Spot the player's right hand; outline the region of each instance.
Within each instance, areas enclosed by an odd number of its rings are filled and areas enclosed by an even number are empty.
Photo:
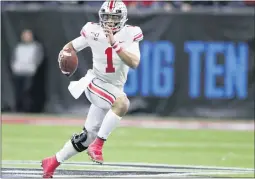
[[[70,55],[66,52],[63,50],[67,50],[68,49],[64,49],[60,51],[58,58],[59,67],[61,71],[63,74],[68,76],[69,74],[70,76],[70,72],[66,72],[61,69],[61,64],[60,66],[61,62],[61,59],[62,61],[65,57],[66,56]]]

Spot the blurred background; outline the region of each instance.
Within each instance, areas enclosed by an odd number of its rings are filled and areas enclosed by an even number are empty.
[[[165,116],[206,117],[254,118],[254,107],[253,103],[254,95],[254,1],[154,1],[125,1],[129,10],[129,24],[137,25],[141,27],[144,33],[144,40],[141,44],[142,61],[140,67],[136,71],[130,70],[128,81],[125,87],[125,91],[131,100],[130,114],[142,115],[147,114]],[[58,67],[57,56],[64,44],[78,36],[81,28],[88,21],[98,22],[98,10],[103,2],[97,1],[40,1],[36,2],[30,1],[10,2],[2,2],[2,37],[1,41],[2,75],[1,108],[2,112],[6,112],[70,114],[84,115],[89,107],[89,103],[85,95],[78,100],[73,99],[67,88],[70,80],[77,80],[85,74],[92,64],[90,48],[79,53],[79,67],[74,76],[68,78],[62,75]]]
[[[139,126],[150,124],[150,127],[189,128],[186,119],[199,121],[193,128],[224,128],[226,131],[216,132],[172,130],[157,130],[156,135],[154,130],[133,128],[129,133],[127,129],[119,129],[113,135],[114,140],[109,140],[109,148],[106,147],[106,161],[127,161],[190,164],[254,167],[254,74],[255,44],[254,13],[255,1],[153,1],[125,1],[128,7],[128,24],[140,26],[144,34],[144,40],[140,43],[141,55],[141,63],[138,69],[130,70],[125,89],[131,103],[126,121],[144,121]],[[92,55],[89,47],[79,53],[79,66],[76,72],[72,77],[68,78],[60,72],[57,60],[59,52],[67,42],[77,37],[84,24],[89,21],[98,22],[98,10],[103,2],[97,1],[37,1],[1,2],[2,9],[1,34],[1,109],[6,121],[22,116],[21,120],[26,120],[33,116],[57,116],[59,120],[63,117],[85,119],[90,104],[84,95],[77,100],[72,97],[67,88],[70,81],[79,79],[86,74],[87,70],[92,67]],[[4,125],[3,131],[4,141],[4,150],[3,159],[33,159],[37,160],[58,150],[70,135],[82,127],[83,121],[76,128],[70,127],[72,122],[68,123],[69,127],[61,128],[48,126],[44,128],[12,125]],[[225,132],[233,127],[233,121],[242,122],[235,129],[247,131],[242,133],[238,132],[232,133]],[[135,150],[140,147],[148,152],[144,155]],[[30,141],[31,155],[26,155],[27,146]],[[29,141],[30,134],[37,135],[37,139]],[[127,125],[138,126],[137,123],[126,122]],[[135,142],[144,144],[135,147]],[[38,152],[38,146],[45,149]],[[50,141],[52,148],[46,147]],[[20,153],[14,152],[18,146]],[[162,123],[162,120],[175,123]],[[209,122],[220,122],[215,125]],[[80,157],[74,160],[85,160]],[[64,119],[59,122],[65,124]],[[170,145],[173,141],[177,145]],[[37,145],[33,147],[35,140]],[[118,146],[127,145],[123,148]],[[227,156],[228,160],[222,159]],[[230,145],[220,145],[226,143]]]

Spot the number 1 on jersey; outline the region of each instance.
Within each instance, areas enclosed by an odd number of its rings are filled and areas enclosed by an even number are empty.
[[[106,73],[114,73],[115,72],[115,68],[113,66],[113,56],[112,49],[113,48],[109,47],[105,50],[105,53],[107,57],[107,62]]]

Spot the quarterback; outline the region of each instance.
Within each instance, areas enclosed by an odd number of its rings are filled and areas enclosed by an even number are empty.
[[[129,101],[123,89],[126,82],[129,68],[137,68],[140,61],[140,54],[139,43],[143,38],[142,30],[137,26],[126,25],[127,19],[127,9],[125,5],[122,1],[110,1],[104,2],[99,11],[99,23],[87,22],[80,31],[80,36],[66,44],[60,52],[59,59],[59,63],[65,55],[64,50],[69,49],[79,52],[85,48],[90,46],[93,56],[93,68],[87,71],[87,74],[72,87],[69,88],[70,93],[77,98],[81,95],[76,91],[83,91],[91,104],[82,132],[74,135],[65,144],[62,149],[58,151],[55,155],[42,160],[43,174],[43,178],[52,178],[55,170],[59,165],[73,156],[81,152],[86,151],[90,158],[94,161],[101,164],[103,163],[103,145],[111,133],[117,126],[122,118],[127,112],[129,107]],[[68,74],[68,72],[61,70],[63,74]]]

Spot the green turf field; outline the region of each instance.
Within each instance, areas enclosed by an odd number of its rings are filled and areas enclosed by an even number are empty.
[[[104,150],[104,157],[106,162],[129,162],[173,164],[219,166],[232,167],[241,167],[254,168],[254,132],[228,131],[196,130],[151,129],[139,128],[128,128],[119,128],[113,132],[106,144]],[[45,157],[50,156],[59,150],[67,139],[74,133],[80,131],[80,127],[43,126],[21,125],[2,125],[2,160],[40,160]],[[72,161],[89,161],[85,152],[69,160]]]

